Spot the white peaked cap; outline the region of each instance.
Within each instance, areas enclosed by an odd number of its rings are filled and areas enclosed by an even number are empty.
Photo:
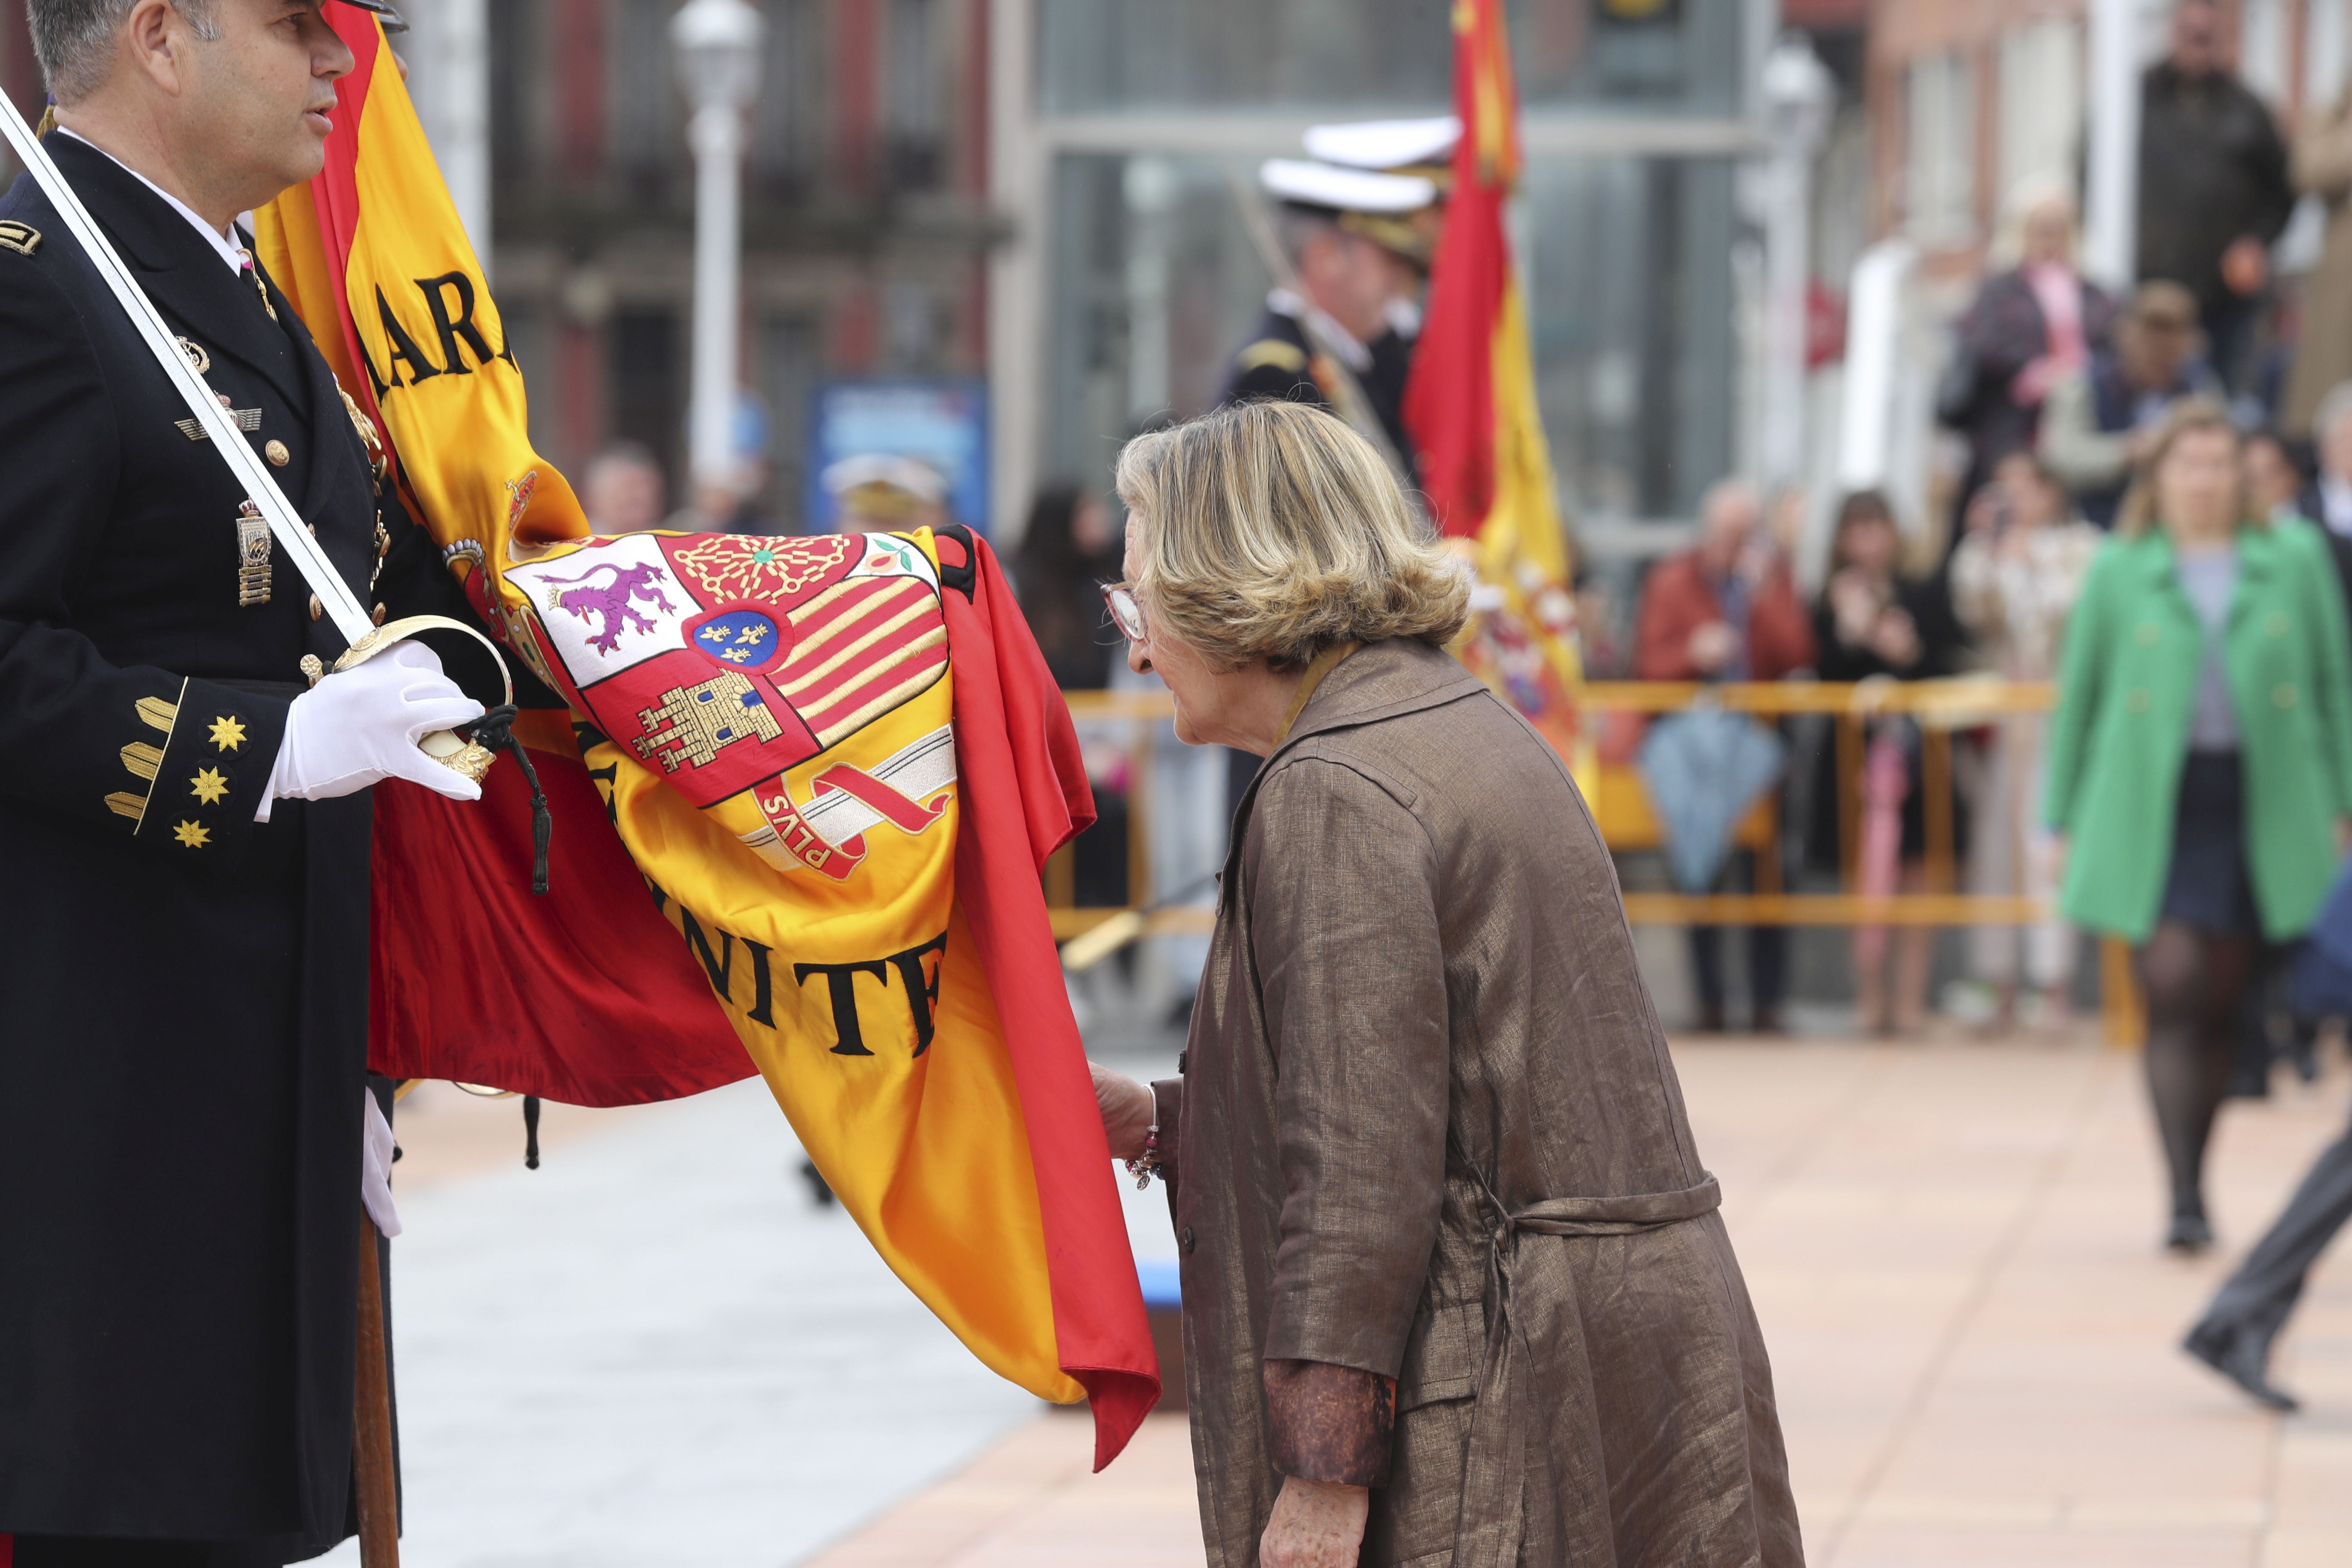
[[[820,481],[827,492],[838,498],[870,485],[884,485],[904,491],[929,503],[945,500],[947,485],[936,468],[919,460],[894,455],[874,454],[855,456],[836,461],[823,470]]]
[[[1259,176],[1265,191],[1282,200],[1318,207],[1373,215],[1399,215],[1415,212],[1437,201],[1438,189],[1431,180],[1419,176],[1391,174],[1298,160],[1273,159],[1262,164]]]
[[[1449,115],[1433,118],[1324,124],[1312,127],[1305,133],[1305,149],[1310,156],[1324,163],[1367,170],[1391,170],[1449,162],[1462,132],[1459,118]]]

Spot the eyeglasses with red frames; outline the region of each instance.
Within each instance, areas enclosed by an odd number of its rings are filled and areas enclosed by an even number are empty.
[[[1144,641],[1146,631],[1142,612],[1129,584],[1124,582],[1099,585],[1113,622],[1123,636],[1132,642]]]

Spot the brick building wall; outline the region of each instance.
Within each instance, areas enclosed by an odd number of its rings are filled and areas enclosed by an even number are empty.
[[[772,479],[763,509],[780,528],[798,520],[811,389],[826,376],[888,374],[985,375],[988,252],[1003,229],[986,202],[989,0],[757,0],[768,24],[761,91],[751,111],[745,181],[743,383],[766,406]],[[556,465],[575,475],[611,439],[634,438],[659,455],[682,500],[692,237],[692,171],[674,60],[666,40],[673,0],[488,0],[493,192],[492,283],[531,390],[533,437]],[[20,3],[0,5],[0,84],[30,118],[44,101]]]
[[[768,29],[761,91],[751,115],[745,195],[743,376],[768,410],[773,476],[768,510],[781,527],[797,521],[810,389],[827,375],[985,374],[986,254],[1001,227],[985,203],[988,0],[763,0]],[[675,479],[682,472],[692,212],[683,105],[667,41],[668,0],[492,0],[495,280],[534,392],[534,432],[558,464],[575,468],[609,438],[629,437],[655,449]]]

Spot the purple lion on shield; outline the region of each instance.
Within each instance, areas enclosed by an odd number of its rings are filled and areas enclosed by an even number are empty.
[[[580,577],[570,579],[549,578],[548,606],[568,612],[585,621],[602,616],[601,627],[589,639],[589,647],[602,654],[614,653],[624,629],[656,632],[658,624],[635,607],[632,601],[642,601],[655,610],[675,613],[675,607],[660,590],[667,578],[659,563],[649,562],[628,565],[601,561]],[[598,582],[604,572],[613,575]]]

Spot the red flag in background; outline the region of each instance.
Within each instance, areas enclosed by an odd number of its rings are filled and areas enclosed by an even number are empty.
[[[1506,207],[1520,170],[1517,104],[1501,0],[1454,0],[1454,97],[1462,127],[1425,317],[1405,394],[1403,416],[1420,460],[1423,489],[1443,532],[1460,541],[1482,579],[1470,624],[1455,650],[1465,662],[1528,717],[1574,764],[1579,752],[1574,693],[1582,675],[1576,649],[1568,549],[1535,392],[1528,329],[1506,228]]]
[[[1518,171],[1516,98],[1498,0],[1458,0],[1454,7],[1454,95],[1463,130],[1455,148],[1444,224],[1434,260],[1424,322],[1404,397],[1404,417],[1419,452],[1423,489],[1444,533],[1478,538],[1498,497],[1501,424],[1497,415],[1496,364],[1497,331],[1517,306],[1516,280],[1505,226],[1505,207]]]

